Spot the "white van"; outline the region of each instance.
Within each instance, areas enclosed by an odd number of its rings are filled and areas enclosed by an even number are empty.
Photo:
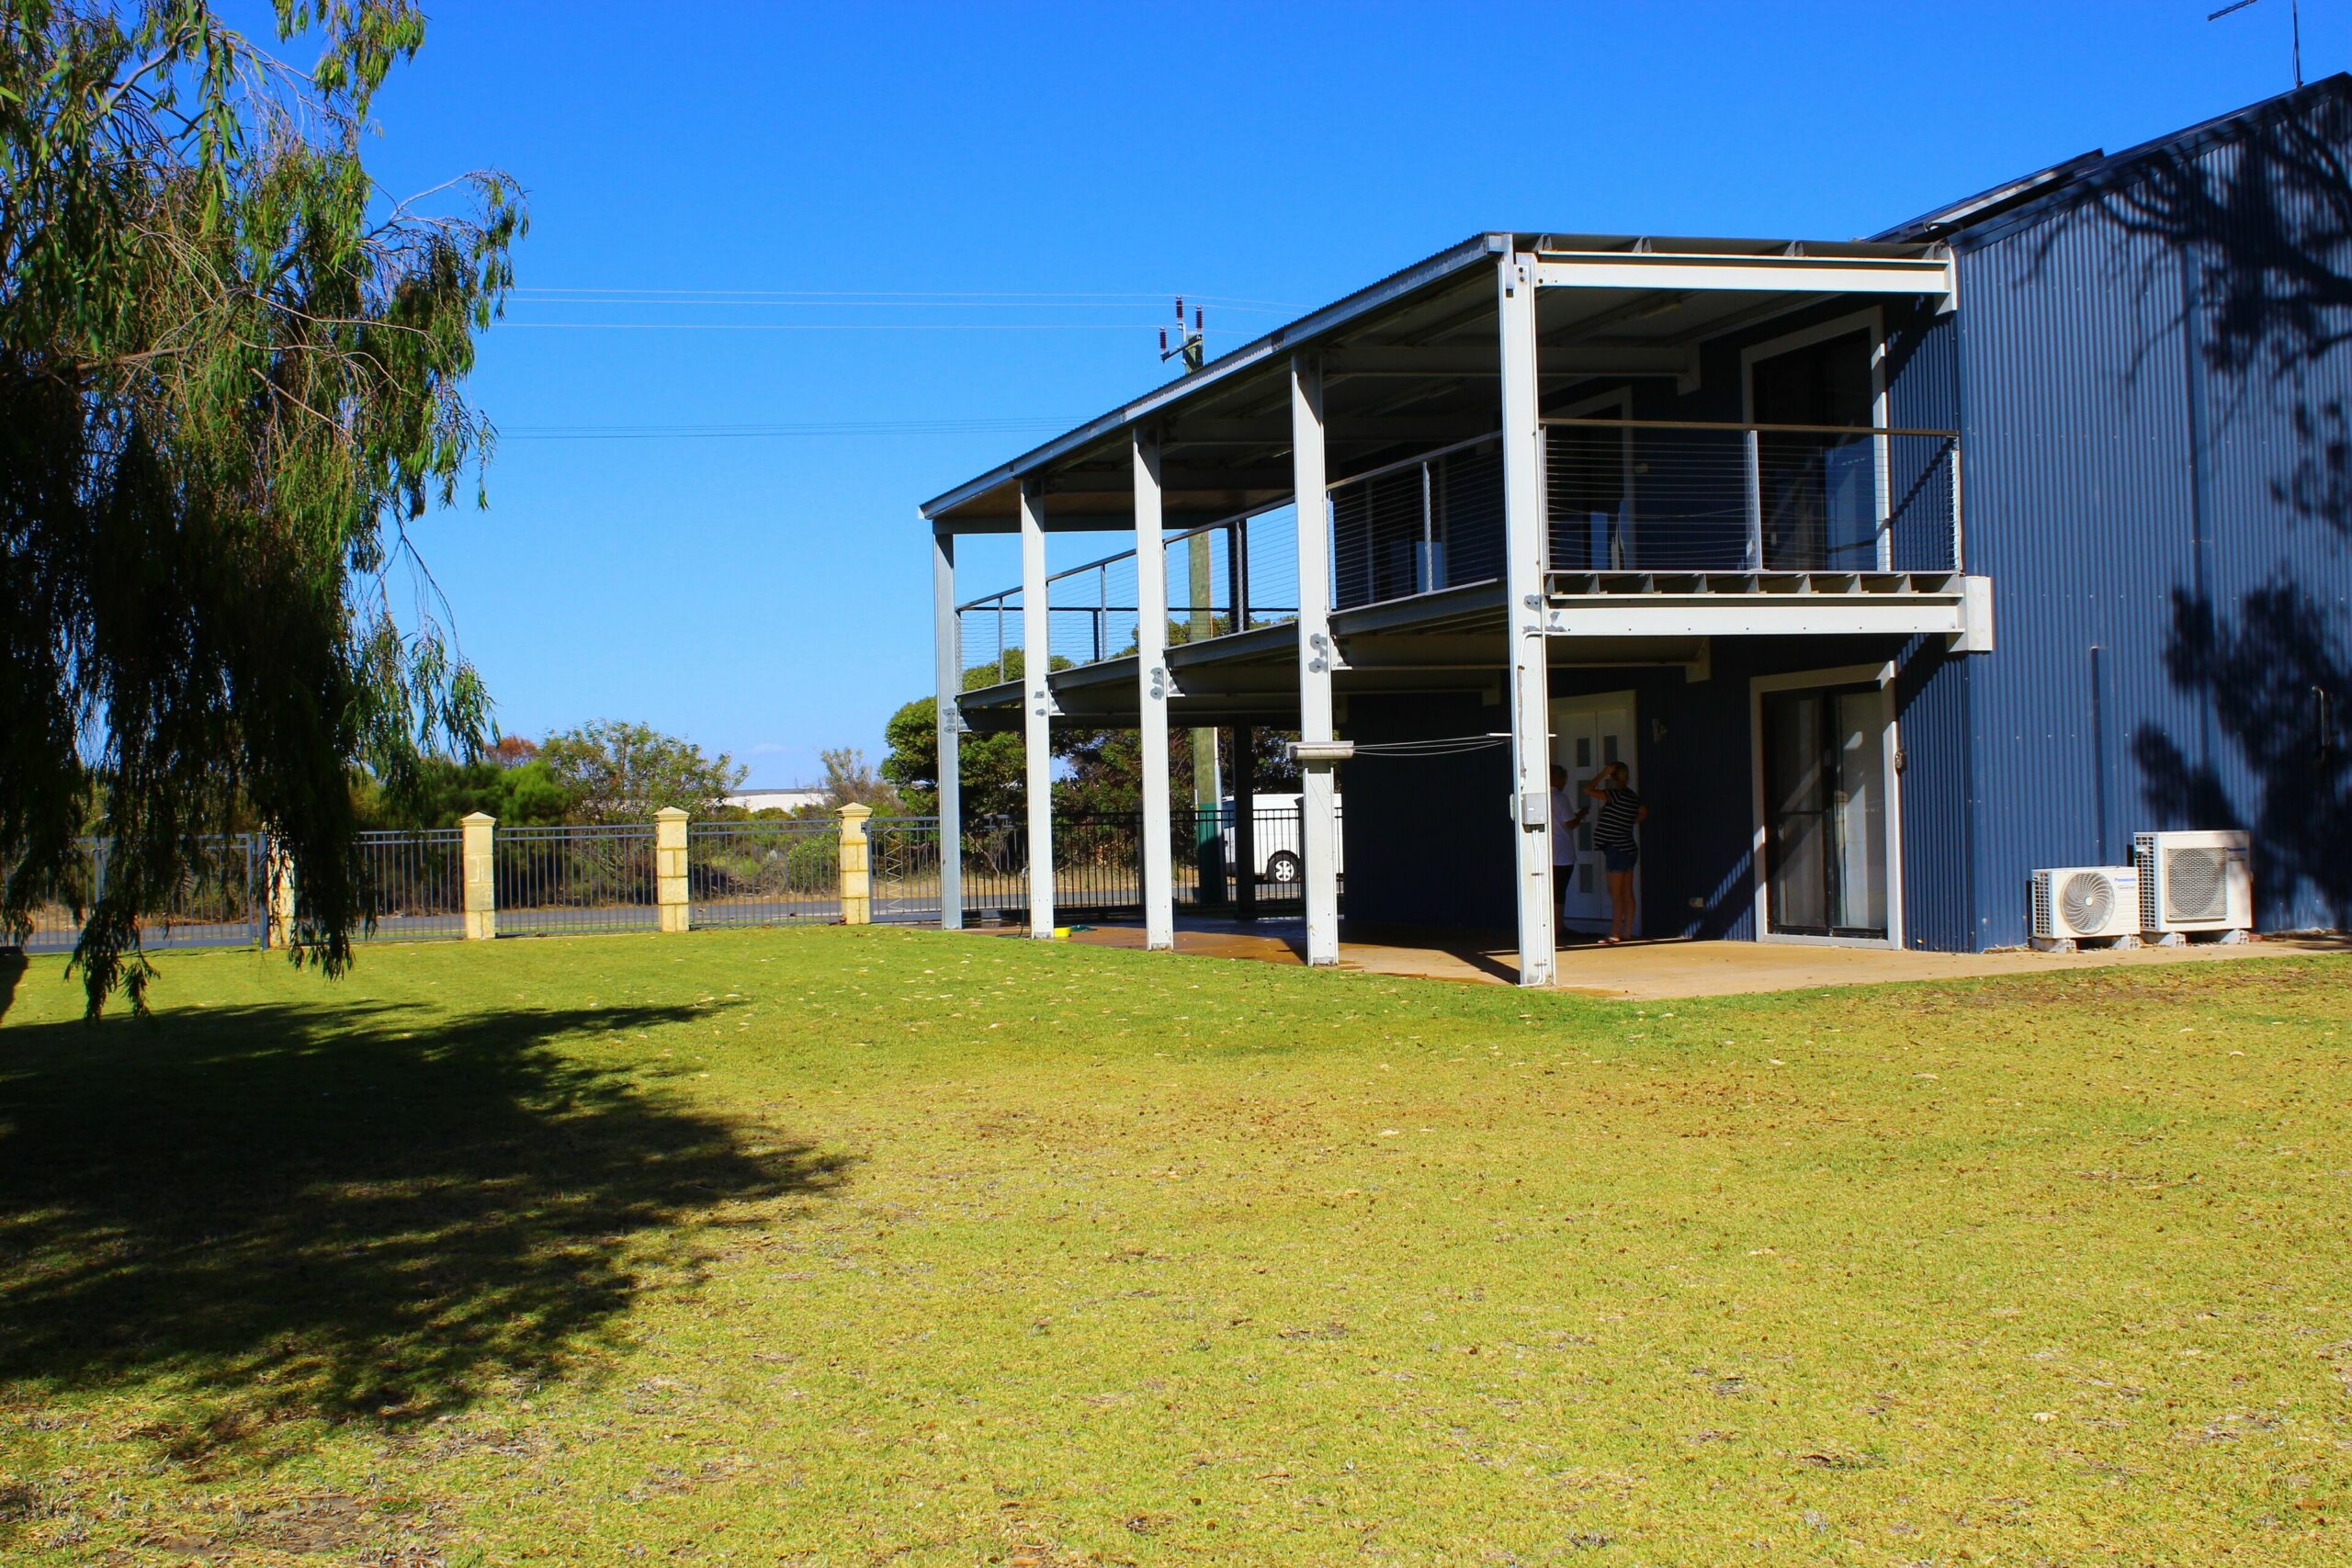
[[[1300,835],[1301,794],[1292,793],[1258,793],[1254,797],[1256,878],[1261,884],[1295,886],[1303,877]],[[1223,800],[1221,817],[1227,862],[1233,865],[1237,852],[1235,839],[1236,802],[1229,795]],[[1344,876],[1344,837],[1342,833],[1337,872]],[[1343,798],[1334,796],[1335,815],[1343,818]]]

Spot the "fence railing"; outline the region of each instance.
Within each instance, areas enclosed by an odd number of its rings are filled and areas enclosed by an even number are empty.
[[[632,825],[503,828],[494,834],[492,857],[497,930],[506,934],[655,930],[660,922],[653,827]]]
[[[693,928],[834,919],[841,917],[841,829],[837,819],[689,823],[687,829],[687,894]]]
[[[254,833],[207,837],[198,843],[194,868],[139,923],[141,946],[151,949],[252,945],[259,942],[266,922],[266,840]],[[85,914],[107,888],[107,850],[103,840],[88,837],[80,841],[73,868],[43,892],[28,911],[28,927],[20,935],[20,944],[28,953],[69,953],[78,942]]]
[[[1962,570],[1958,433],[1937,429],[1553,417],[1543,422],[1547,570],[1557,572],[1950,572]],[[1343,610],[1500,578],[1506,562],[1500,436],[1488,434],[1339,479],[1328,491],[1331,605]],[[1164,543],[1170,644],[1195,641],[1295,618],[1298,509],[1288,502],[1168,537]],[[1046,578],[1047,657],[1054,668],[1085,665],[1134,653],[1137,614],[1136,552],[1128,549]],[[1016,586],[958,606],[959,668],[991,683],[1020,678],[1023,592]]]
[[[1544,421],[1548,570],[1556,572],[1938,572],[1962,570],[1957,433],[1947,430],[1593,419]]]
[[[500,828],[481,815],[454,829],[363,831],[355,845],[362,920],[355,940],[401,941],[709,928],[814,921],[927,923],[942,915],[941,831],[937,817],[872,818],[856,807],[825,818],[688,821],[684,813],[663,813],[655,823]],[[1176,808],[1170,823],[1172,898],[1179,907],[1198,911],[1280,913],[1301,900],[1305,868],[1303,829],[1295,795],[1259,802],[1245,831],[1234,806]],[[298,866],[273,886],[269,840],[254,833],[209,840],[201,865],[141,928],[146,947],[278,945],[301,912]],[[1142,814],[1132,812],[1057,816],[1053,829],[1055,908],[1079,919],[1139,911],[1144,891]],[[1029,839],[1024,822],[1008,819],[968,824],[960,839],[961,914],[977,922],[1020,919],[1029,912]],[[71,951],[88,906],[104,887],[104,846],[86,840],[82,866],[34,908],[22,945],[31,953]]]
[[[463,830],[451,828],[412,831],[370,829],[358,835],[359,884],[364,924],[355,936],[377,940],[423,940],[463,937],[464,930]]]
[[[1240,833],[1233,803],[1221,809],[1181,807],[1171,812],[1171,895],[1177,907],[1197,911],[1283,913],[1303,900],[1304,865],[1300,811],[1295,803],[1260,806],[1252,812],[1250,839],[1256,872],[1243,886]],[[1143,840],[1140,812],[1057,817],[1054,823],[1055,908],[1076,918],[1132,913],[1143,906]],[[936,818],[875,819],[867,826],[874,843],[874,920],[933,919],[939,916],[939,830]],[[977,922],[1020,920],[1029,912],[1029,839],[1024,822],[1010,818],[968,825],[963,836],[961,914]]]

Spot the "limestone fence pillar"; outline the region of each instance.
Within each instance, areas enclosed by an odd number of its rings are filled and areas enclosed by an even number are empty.
[[[688,812],[673,807],[662,808],[655,813],[655,863],[660,928],[662,932],[683,932],[689,929],[690,914],[688,883]]]
[[[464,935],[469,940],[491,940],[496,935],[495,890],[493,869],[493,839],[495,818],[478,811],[460,818]]]
[[[870,847],[865,823],[873,814],[869,807],[854,803],[841,807],[839,865],[840,897],[843,924],[864,925],[871,922]]]
[[[292,945],[295,917],[295,885],[292,860],[278,840],[270,839],[265,852],[265,865],[266,913],[264,945],[274,950]]]

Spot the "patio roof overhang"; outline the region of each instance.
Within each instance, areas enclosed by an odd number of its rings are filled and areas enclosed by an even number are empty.
[[[1165,520],[1170,528],[1190,527],[1281,502],[1292,493],[1289,361],[1310,348],[1323,359],[1329,469],[1336,477],[1497,428],[1499,368],[1495,259],[1512,252],[1534,255],[1540,368],[1545,404],[1571,400],[1583,382],[1657,376],[1695,383],[1701,341],[1826,295],[1905,295],[1954,300],[1951,255],[1941,243],[1750,240],[1492,232],[1475,236],[1270,333],[924,503],[921,513],[938,530],[955,534],[1017,531],[1022,485],[1042,489],[1044,527],[1057,532],[1125,528],[1133,523],[1131,435],[1142,426],[1158,430],[1162,448]]]

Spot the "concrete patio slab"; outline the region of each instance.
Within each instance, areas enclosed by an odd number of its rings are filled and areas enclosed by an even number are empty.
[[[1633,1000],[1731,995],[1828,987],[2049,973],[2112,966],[2215,962],[2301,954],[2352,954],[2352,938],[2324,934],[2272,937],[2246,943],[2052,953],[2021,950],[1958,953],[1719,941],[1649,940],[1611,946],[1589,942],[1565,946],[1558,953],[1556,988],[1588,996]],[[1483,940],[1476,933],[1346,929],[1340,945],[1340,967],[1364,973],[1471,983],[1510,984],[1518,976],[1518,953],[1502,936]],[[1247,922],[1180,916],[1176,950],[1182,954],[1302,964],[1305,938],[1302,920],[1276,919]],[[1082,944],[1141,950],[1145,938],[1141,925],[1120,922],[1074,931],[1070,940]]]

